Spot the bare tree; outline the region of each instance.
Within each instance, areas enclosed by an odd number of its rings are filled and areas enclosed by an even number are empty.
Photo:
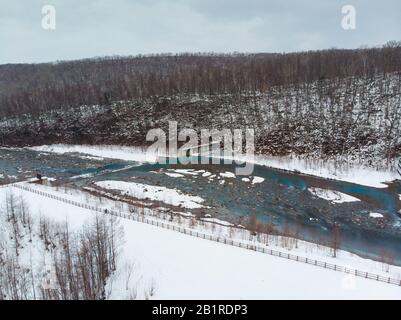
[[[383,264],[383,268],[385,272],[389,272],[390,270],[390,265],[394,264],[394,255],[389,251],[385,249],[382,249],[380,252],[380,260],[381,260]]]
[[[333,257],[337,257],[337,253],[340,248],[341,244],[341,233],[340,226],[338,223],[334,223],[333,227],[332,228],[330,245],[332,249],[333,255]]]

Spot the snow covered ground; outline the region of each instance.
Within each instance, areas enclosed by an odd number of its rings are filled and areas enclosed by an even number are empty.
[[[340,167],[338,162],[312,159],[308,159],[292,156],[279,157],[259,155],[256,155],[248,160],[256,164],[281,169],[333,179],[369,186],[381,188],[388,187],[383,183],[393,181],[400,177],[396,170],[388,169],[386,170],[349,164],[345,166]],[[99,145],[95,146],[85,145],[67,145],[58,144],[54,145],[47,145],[30,148],[37,151],[54,152],[61,154],[69,152],[77,152],[94,156],[120,159],[129,161],[150,162],[155,162],[158,155],[154,154],[148,153],[145,148],[120,146],[111,146]],[[238,160],[247,160],[247,157],[239,157]]]
[[[147,208],[151,204],[137,201],[135,202],[145,208],[142,214],[153,220],[168,222],[177,226],[185,226],[197,231],[230,239],[253,245],[260,245],[265,246],[268,242],[268,247],[285,253],[296,254],[300,256],[327,262],[328,263],[346,266],[366,272],[378,274],[384,277],[390,277],[401,280],[401,267],[391,266],[373,260],[365,259],[346,251],[338,250],[336,259],[332,257],[332,249],[325,246],[291,238],[276,236],[271,236],[259,238],[250,235],[248,230],[241,228],[229,228],[232,224],[212,217],[209,213],[202,220],[202,224],[193,223],[193,215],[189,212],[174,212],[175,216],[172,218],[167,208],[159,207],[156,209]],[[104,212],[104,209],[120,212],[129,212],[132,208],[130,204],[122,201],[122,197],[114,195],[109,192],[86,187],[84,189],[106,197],[100,197],[94,194],[87,193],[74,188],[62,187],[52,187],[44,185],[36,185],[29,184],[30,188],[35,190],[81,203],[90,204]],[[17,185],[28,185],[25,183],[17,183]],[[189,218],[183,220],[182,217]]]
[[[205,240],[129,220],[121,219],[125,235],[125,242],[122,252],[122,258],[135,264],[133,281],[137,286],[139,294],[138,298],[144,298],[140,294],[150,286],[154,287],[153,299],[271,299],[401,299],[401,287],[386,284],[301,263]],[[91,211],[70,205],[29,192],[11,188],[17,196],[21,194],[28,204],[33,215],[44,215],[61,222],[68,220],[73,228],[79,228],[93,215]],[[339,257],[334,261],[357,267],[361,265],[367,267],[379,264],[368,260],[362,259],[345,252],[339,252]],[[33,186],[57,194],[66,196],[65,190],[42,186]],[[122,286],[113,298],[125,298],[127,293]],[[0,203],[4,203],[4,198],[8,188],[0,188]],[[322,255],[310,247],[309,256]],[[77,193],[68,195],[69,198],[86,197]],[[95,200],[92,196],[86,196],[88,204]],[[299,241],[299,250],[308,249]],[[393,268],[392,275],[399,272],[399,268]],[[124,272],[123,268],[117,272]]]

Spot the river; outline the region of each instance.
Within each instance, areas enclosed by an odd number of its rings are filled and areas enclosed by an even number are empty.
[[[401,182],[394,182],[387,188],[377,188],[311,176],[255,165],[253,175],[265,179],[260,183],[253,184],[243,181],[241,176],[216,179],[210,178],[225,172],[235,172],[235,166],[226,164],[182,166],[178,165],[142,164],[134,162],[105,159],[74,154],[60,155],[23,149],[2,149],[0,151],[0,174],[2,174],[3,183],[26,179],[40,173],[66,183],[72,183],[79,187],[90,184],[94,181],[109,180],[133,181],[146,184],[176,188],[186,193],[197,195],[205,199],[205,205],[211,208],[205,211],[214,217],[236,223],[243,223],[250,214],[255,214],[260,222],[273,224],[277,230],[291,229],[296,231],[303,239],[324,244],[331,242],[333,222],[341,226],[341,248],[363,256],[378,259],[382,256],[384,250],[393,257],[396,264],[401,265],[401,218],[399,212],[401,206],[398,194],[401,193]],[[319,188],[342,192],[361,200],[356,202],[334,203],[317,197],[310,192],[310,188]],[[182,174],[177,178],[168,173],[178,169],[192,169],[210,172],[209,177],[198,174]],[[380,213],[384,218],[378,219],[370,216],[371,212]]]

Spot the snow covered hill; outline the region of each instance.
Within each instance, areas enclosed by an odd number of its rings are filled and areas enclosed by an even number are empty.
[[[108,105],[82,106],[78,108],[49,111],[36,116],[28,115],[15,118],[5,119],[0,122],[0,134],[3,144],[24,146],[57,143],[82,144],[110,144],[140,146],[146,145],[145,135],[150,129],[161,128],[167,132],[168,121],[178,121],[178,128],[190,127],[199,130],[203,128],[255,128],[256,147],[259,154],[274,156],[292,155],[310,159],[330,159],[343,164],[355,163],[377,168],[389,168],[394,165],[394,159],[401,155],[401,74],[391,73],[368,78],[351,77],[347,78],[322,80],[283,87],[272,87],[265,93],[245,93],[237,95],[203,95],[185,94],[115,102]]]

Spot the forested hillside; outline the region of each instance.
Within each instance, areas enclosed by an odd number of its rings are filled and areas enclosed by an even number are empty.
[[[168,126],[168,120],[178,121],[180,127],[207,128],[256,128],[257,150],[265,154],[279,155],[294,154],[330,158],[345,155],[347,159],[372,161],[393,159],[401,154],[401,43],[391,42],[382,47],[353,50],[331,50],[285,54],[233,54],[229,55],[207,54],[193,54],[103,58],[35,65],[0,65],[0,113],[3,118],[0,124],[0,142],[4,145],[35,145],[61,142],[74,143],[103,143],[144,145],[146,132],[151,128]]]
[[[0,116],[7,116],[25,113],[34,113],[64,107],[107,103],[112,100],[126,100],[156,96],[165,96],[177,94],[237,94],[241,92],[269,92],[272,87],[314,82],[318,80],[352,77],[372,78],[379,74],[384,74],[401,70],[401,42],[389,42],[384,47],[355,50],[332,50],[283,54],[197,54],[163,55],[128,57],[114,57],[82,60],[78,61],[38,64],[0,65]]]

